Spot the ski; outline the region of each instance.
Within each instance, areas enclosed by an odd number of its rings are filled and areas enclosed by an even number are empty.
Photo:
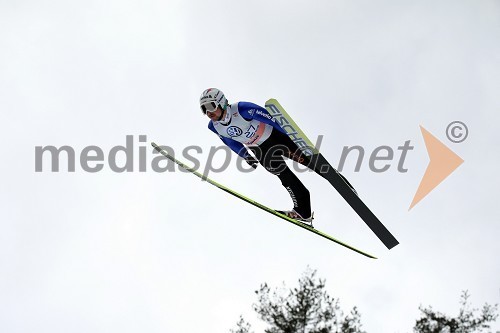
[[[276,99],[270,99],[266,102],[265,106],[270,114],[287,133],[292,140],[293,140],[306,156],[310,158],[315,169],[314,171],[327,180],[338,192],[389,250],[399,244],[397,240],[358,196],[346,179],[334,168],[330,164],[312,143],[279,103]]]
[[[313,228],[305,224],[290,218],[289,217],[274,210],[241,194],[236,192],[221,184],[216,182],[194,169],[186,165],[168,153],[158,145],[153,142],[151,144],[155,150],[182,168],[214,186],[228,193],[265,211],[291,223],[338,244],[353,251],[373,259],[378,259],[372,255],[351,246],[323,232]]]

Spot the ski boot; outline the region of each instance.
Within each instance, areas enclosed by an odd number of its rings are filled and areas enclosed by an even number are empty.
[[[303,223],[312,228],[314,228],[312,222],[314,218],[314,212],[312,212],[310,217],[306,218],[303,217],[293,209],[290,211],[283,211],[277,210],[277,212],[287,216],[288,217]]]

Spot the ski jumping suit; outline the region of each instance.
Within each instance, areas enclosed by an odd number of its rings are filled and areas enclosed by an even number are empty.
[[[287,166],[282,156],[292,159],[307,166],[310,161],[300,150],[270,114],[263,108],[255,104],[247,102],[240,102],[228,106],[225,117],[219,121],[210,121],[208,126],[210,130],[217,134],[224,143],[240,156],[246,159],[251,157],[246,147],[252,150],[259,161],[269,172],[277,176],[290,195],[294,205],[294,210],[306,219],[311,215],[310,194],[308,190],[292,171]]]

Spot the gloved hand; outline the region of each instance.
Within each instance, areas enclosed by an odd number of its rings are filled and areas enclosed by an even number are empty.
[[[247,156],[245,159],[245,160],[252,168],[256,169],[259,163],[259,161],[253,157],[251,156]]]

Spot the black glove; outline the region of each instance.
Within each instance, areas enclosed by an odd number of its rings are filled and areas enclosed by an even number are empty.
[[[247,156],[245,159],[245,160],[252,168],[256,169],[258,165],[259,161],[253,157],[251,156]]]

